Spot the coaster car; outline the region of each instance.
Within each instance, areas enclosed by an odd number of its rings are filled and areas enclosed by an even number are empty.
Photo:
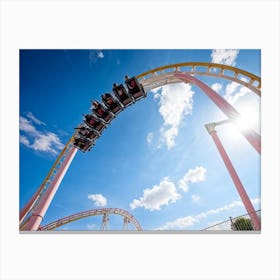
[[[146,92],[145,92],[143,87],[138,81],[135,77],[130,78],[127,76],[125,76],[125,82],[128,89],[129,95],[130,93],[133,97],[135,101],[136,101],[144,97],[146,97]]]
[[[77,128],[75,128],[77,131],[79,136],[80,136],[87,139],[92,141],[98,138],[98,134],[93,130],[92,130],[89,128],[85,126],[82,125]]]
[[[73,145],[78,149],[84,152],[89,151],[90,151],[90,150],[92,146],[92,142],[89,140],[82,138],[78,137],[74,139]]]
[[[122,105],[125,107],[129,106],[133,101],[133,99],[122,84],[118,85],[114,84],[113,87],[113,91],[115,95]]]
[[[85,114],[85,118],[84,120],[85,124],[89,126],[91,128],[98,132],[100,132],[105,128],[105,124],[101,122],[98,118],[93,115],[89,114],[87,114],[86,116]]]
[[[107,108],[97,101],[95,101],[91,104],[93,104],[93,108],[92,110],[98,117],[102,119],[107,123],[108,123],[112,120],[113,116]]]
[[[123,109],[121,104],[115,99],[113,97],[110,93],[104,93],[106,94],[102,95],[102,100],[106,107],[115,115],[122,111]]]

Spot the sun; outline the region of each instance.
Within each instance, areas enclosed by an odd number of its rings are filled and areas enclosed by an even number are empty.
[[[240,131],[245,131],[249,129],[252,129],[259,133],[260,131],[260,115],[259,110],[256,110],[256,108],[250,107],[249,106],[241,110],[239,110],[241,115],[240,118],[235,119],[234,122],[237,127]]]
[[[240,117],[233,119],[229,119],[223,123],[225,124],[223,126],[222,124],[224,134],[222,135],[227,138],[225,139],[230,139],[230,141],[234,141],[235,142],[240,140],[243,136],[242,137],[242,132],[248,131],[250,129],[254,130],[256,133],[260,134],[260,111],[259,106],[260,104],[256,102],[252,102],[252,100],[249,101],[251,102],[244,102],[238,106],[236,106],[236,108],[240,115]]]

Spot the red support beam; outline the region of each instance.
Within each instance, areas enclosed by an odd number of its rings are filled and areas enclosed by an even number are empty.
[[[191,83],[197,86],[202,89],[205,94],[217,105],[228,118],[234,122],[236,120],[241,119],[241,116],[237,110],[223,98],[207,85],[195,77],[185,73],[175,73],[175,76],[181,80],[188,83]],[[251,129],[247,129],[243,131],[241,131],[242,134],[255,149],[260,155],[261,153],[261,136],[253,130]]]
[[[42,198],[38,204],[34,212],[30,218],[30,219],[24,228],[24,230],[38,230],[40,225],[49,206],[60,184],[70,165],[77,151],[76,147],[72,147],[69,151],[62,165],[56,175],[54,179],[44,194]]]
[[[236,171],[233,166],[231,161],[224,148],[215,130],[215,124],[211,124],[205,125],[214,142],[219,152],[228,171],[238,192],[243,203],[245,208],[246,208],[247,212],[250,217],[253,224],[255,230],[261,230],[261,225],[259,217],[257,215],[253,205],[250,200],[244,187],[243,186],[241,181]]]

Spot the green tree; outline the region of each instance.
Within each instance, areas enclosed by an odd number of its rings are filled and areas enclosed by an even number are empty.
[[[241,217],[239,218],[238,218],[234,221],[232,225],[233,229],[234,230],[239,231],[254,230],[253,226],[250,219],[242,217]]]

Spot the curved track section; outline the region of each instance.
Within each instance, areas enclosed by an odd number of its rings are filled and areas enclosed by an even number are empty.
[[[141,231],[142,230],[140,225],[136,218],[127,211],[119,208],[102,208],[100,209],[94,209],[78,213],[65,217],[41,227],[40,230],[45,231],[54,229],[74,221],[84,218],[92,216],[103,215],[107,215],[114,214],[123,216],[126,222],[130,222],[134,226],[137,231]]]
[[[136,77],[143,86],[146,91],[165,85],[173,83],[178,83],[183,82],[174,76],[175,72],[187,73],[192,75],[205,76],[209,76],[221,78],[233,81],[242,85],[248,88],[258,95],[261,96],[261,78],[249,72],[245,71],[241,69],[230,66],[221,64],[201,62],[188,62],[182,63],[168,65],[161,67],[156,68],[145,72],[137,76]]]

